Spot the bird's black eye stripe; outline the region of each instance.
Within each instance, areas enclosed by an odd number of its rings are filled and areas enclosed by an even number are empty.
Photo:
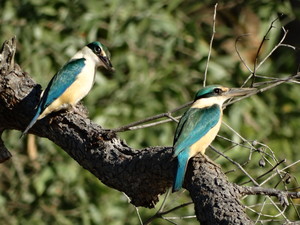
[[[101,49],[99,46],[95,46],[94,50],[96,54],[100,54],[102,50]]]
[[[222,89],[218,88],[215,88],[214,91],[214,93],[219,94],[221,94],[222,93]]]

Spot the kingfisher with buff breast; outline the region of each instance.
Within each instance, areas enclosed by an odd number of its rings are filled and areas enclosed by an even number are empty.
[[[176,129],[174,140],[174,157],[177,157],[178,163],[176,175],[173,187],[173,192],[178,191],[183,185],[186,169],[189,159],[199,153],[205,156],[205,151],[207,148],[215,138],[220,128],[222,119],[222,107],[224,102],[228,99],[234,97],[247,95],[255,92],[256,88],[229,88],[216,85],[208,86],[202,89],[197,92],[192,106],[184,113],[180,120]]]
[[[45,90],[41,95],[41,97],[37,106],[35,115],[24,131],[22,136],[26,134],[33,125],[39,120],[43,118],[52,112],[70,108],[74,108],[77,103],[86,96],[91,89],[94,83],[96,71],[98,67],[103,67],[110,71],[114,70],[110,60],[110,55],[108,49],[102,43],[95,41],[87,45],[75,54],[56,74],[51,80]]]

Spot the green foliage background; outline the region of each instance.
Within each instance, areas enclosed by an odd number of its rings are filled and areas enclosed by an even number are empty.
[[[194,93],[202,86],[212,30],[213,6],[212,1],[154,0],[105,0],[101,1],[91,0],[80,1],[60,0],[1,0],[0,5],[0,43],[16,35],[19,47],[15,61],[39,83],[44,87],[60,67],[80,48],[91,41],[98,40],[108,46],[112,55],[112,62],[117,71],[113,75],[99,72],[93,89],[83,101],[87,108],[91,119],[106,128],[114,128],[153,115],[173,109],[193,99]],[[36,159],[30,160],[26,139],[19,140],[20,131],[7,131],[3,138],[7,146],[13,154],[13,159],[0,166],[0,220],[7,224],[112,224],[139,224],[135,208],[128,201],[124,195],[103,185],[93,176],[83,169],[59,148],[47,140],[36,138],[38,154]],[[220,84],[231,87],[240,86],[249,74],[238,58],[234,48],[234,42],[239,35],[251,33],[239,43],[239,48],[248,65],[253,68],[257,49],[271,22],[281,13],[286,14],[271,32],[261,52],[261,58],[277,43],[281,34],[280,26],[287,24],[299,16],[299,9],[294,1],[241,1],[219,1],[216,32],[208,74],[208,84]],[[271,147],[278,159],[288,159],[282,167],[300,159],[299,149],[300,143],[299,86],[286,84],[272,90],[235,104],[226,109],[224,120],[249,140],[257,140]],[[175,122],[158,126],[119,134],[131,146],[138,148],[157,145],[172,145]],[[297,69],[297,55],[291,49],[281,49],[258,71],[260,75],[279,77],[292,75]],[[255,178],[272,167],[268,164],[265,169],[258,166],[261,155],[254,152],[251,161],[244,168]],[[249,153],[242,148],[235,148],[225,153],[240,163],[247,161]],[[167,209],[189,200],[188,193],[171,194],[167,204]],[[238,183],[248,180],[243,173],[237,171],[228,175],[231,181]],[[298,187],[297,179],[299,171],[295,165],[289,171],[293,178],[289,188]],[[194,215],[193,205],[171,214],[171,216]],[[236,141],[242,140],[223,125],[220,134]],[[219,149],[228,150],[230,143],[218,138],[213,144]],[[236,167],[223,159],[218,160],[225,172]],[[249,205],[264,201],[263,197],[249,197],[244,203]],[[143,220],[154,214],[155,210],[139,209]],[[195,219],[175,220],[178,224],[199,224]],[[285,213],[292,220],[299,220],[293,208]],[[168,224],[168,221],[156,220],[152,224]],[[265,187],[275,187],[277,180],[268,183]],[[291,29],[289,34],[291,41],[296,30]],[[250,216],[255,219],[257,215],[249,211]],[[268,214],[275,214],[274,209],[269,209]],[[300,46],[296,39],[292,44]],[[214,157],[212,152],[208,151],[209,156]]]

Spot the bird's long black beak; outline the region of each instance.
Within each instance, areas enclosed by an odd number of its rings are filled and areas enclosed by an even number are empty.
[[[108,71],[113,72],[115,71],[114,67],[113,67],[111,62],[108,57],[104,56],[99,56],[100,60],[103,62],[104,66]]]
[[[222,94],[225,96],[232,97],[243,96],[249,94],[254,93],[258,90],[255,88],[231,88],[226,92]]]

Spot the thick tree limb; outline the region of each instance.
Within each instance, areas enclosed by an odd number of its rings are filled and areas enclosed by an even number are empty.
[[[186,183],[186,188],[190,191],[192,199],[195,204],[195,209],[197,218],[201,218],[201,225],[222,224],[254,224],[247,216],[244,211],[244,206],[239,202],[240,194],[235,185],[229,182],[225,174],[217,167],[212,164],[201,162],[203,157],[200,158],[194,157],[192,162],[193,166],[193,170],[189,170],[187,175],[188,179]],[[207,211],[212,212],[212,214],[208,214]]]
[[[172,157],[172,147],[151,147],[139,150],[132,149],[116,136],[114,132],[102,128],[88,119],[73,112],[58,112],[50,115],[35,124],[29,132],[38,136],[50,139],[65,151],[83,167],[92,173],[106,185],[126,193],[131,199],[134,206],[153,207],[158,200],[158,196],[163,193],[172,185],[177,163]],[[252,224],[244,211],[244,207],[239,201],[240,194],[235,185],[231,184],[219,168],[207,162],[203,162],[202,158],[196,157],[190,161],[184,186],[188,189],[194,202],[197,217],[201,224]],[[39,99],[41,88],[25,73],[14,63],[13,58],[16,49],[15,39],[5,42],[0,55],[0,132],[9,129],[24,130],[34,114],[34,109]],[[0,160],[8,151],[0,138]]]

